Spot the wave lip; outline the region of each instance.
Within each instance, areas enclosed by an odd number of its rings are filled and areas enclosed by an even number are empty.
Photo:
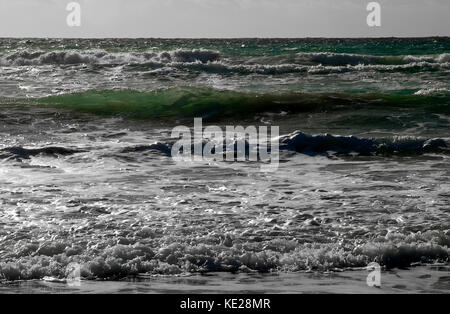
[[[79,150],[61,147],[57,147],[31,148],[26,148],[18,146],[16,147],[10,147],[4,148],[0,150],[0,159],[17,159],[15,160],[29,159],[34,156],[40,155],[53,156],[51,157],[62,156],[66,156],[71,155],[77,153],[84,152]]]
[[[403,57],[403,61],[407,63],[420,62],[439,63],[446,63],[450,62],[450,53],[445,53],[435,56],[412,56],[410,55]]]
[[[415,95],[443,95],[450,94],[450,89],[444,88],[430,88],[428,89],[421,89],[418,91],[413,94]]]
[[[410,155],[430,153],[446,153],[450,152],[445,139],[422,139],[411,137],[398,137],[391,139],[372,139],[360,138],[352,136],[337,136],[329,134],[321,135],[310,135],[297,131],[280,138],[280,150],[289,150],[313,156],[318,155],[348,155],[352,154],[365,155],[389,155],[393,154],[404,155]]]
[[[297,131],[290,134],[279,137],[279,151],[291,151],[311,156],[347,156],[352,155],[367,156],[380,155],[384,156],[397,155],[420,155],[428,153],[446,154],[450,153],[446,140],[437,138],[433,139],[423,139],[412,137],[399,137],[383,139],[373,139],[361,138],[353,136],[341,136],[329,134],[319,135],[310,135]],[[162,156],[172,157],[172,150],[175,140],[171,140],[164,142],[159,142],[149,145],[140,145],[122,148],[120,154],[141,153],[149,152],[164,155]],[[236,140],[232,145],[227,146],[223,144],[222,151],[234,151],[235,154],[240,153]],[[246,157],[250,152],[250,150],[259,148],[257,145],[251,145],[244,140]],[[202,151],[208,140],[204,139],[202,143]],[[194,151],[194,143],[191,147],[192,154]]]
[[[50,51],[21,49],[0,54],[0,65],[6,66],[55,65],[74,65],[78,64],[101,65],[117,65],[136,64],[140,65],[155,64],[162,66],[169,65],[173,66],[196,63],[213,65],[213,69],[203,68],[214,71],[214,66],[221,66],[228,72],[248,73],[275,74],[302,72],[319,65],[334,68],[362,66],[378,66],[382,69],[403,69],[398,66],[407,66],[420,65],[425,68],[433,64],[437,66],[446,66],[450,61],[450,54],[446,53],[438,55],[420,56],[377,56],[358,54],[317,52],[313,53],[302,53],[260,57],[240,57],[225,55],[218,51],[205,49],[179,49],[163,51],[150,51],[109,52],[101,49],[81,50],[56,50]]]
[[[156,143],[149,145],[141,145],[123,148],[120,153],[125,153],[123,154],[132,153],[145,152],[147,151],[160,153],[163,155],[167,156],[171,156],[171,147],[174,145],[171,143],[166,143],[156,142]]]
[[[219,60],[221,55],[217,51],[202,49],[194,49],[190,50],[182,49],[178,49],[170,51],[156,52],[151,51],[143,52],[109,52],[102,50],[96,50],[76,51],[68,50],[46,51],[20,50],[0,55],[0,65],[6,66],[49,65],[94,64],[106,65],[133,64],[145,64],[153,62],[161,64],[161,65],[173,62],[188,63],[194,63],[196,62],[205,63]]]
[[[220,53],[216,51],[201,49],[187,50],[179,49],[169,53],[173,61],[179,62],[190,63],[198,62],[205,63],[220,60]]]

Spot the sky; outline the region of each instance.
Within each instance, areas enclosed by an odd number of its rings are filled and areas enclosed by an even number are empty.
[[[450,36],[450,0],[377,0],[381,7],[381,27],[369,27],[365,21],[369,13],[366,9],[367,4],[373,0],[76,0],[81,6],[81,27],[69,27],[65,21],[70,12],[65,9],[72,0],[0,0],[0,37],[132,37],[194,38],[281,37],[384,37],[388,36],[405,37],[436,36]]]

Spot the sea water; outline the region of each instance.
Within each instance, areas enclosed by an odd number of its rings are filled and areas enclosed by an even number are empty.
[[[137,278],[141,276],[197,276],[222,272],[236,276],[270,273],[287,279],[275,281],[280,289],[298,273],[315,272],[322,274],[360,269],[372,262],[380,263],[386,270],[448,262],[450,241],[450,153],[450,42],[448,38],[420,39],[300,39],[196,40],[114,39],[95,40],[1,39],[0,50],[0,275],[4,282],[66,277],[68,264],[79,263],[82,280]],[[165,148],[172,146],[171,131],[177,125],[193,126],[194,117],[201,117],[205,125],[280,126],[280,162],[277,172],[261,172],[259,162],[175,163]],[[448,282],[439,289],[448,291]]]

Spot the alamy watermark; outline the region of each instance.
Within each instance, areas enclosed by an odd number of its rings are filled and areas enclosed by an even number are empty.
[[[71,2],[67,4],[66,9],[66,10],[71,12],[67,15],[66,22],[69,27],[80,27],[81,25],[81,5],[77,2]]]
[[[367,17],[366,21],[368,26],[371,27],[380,27],[381,25],[381,5],[377,2],[370,2],[369,4],[368,2],[366,9],[370,12]]]
[[[279,160],[279,126],[270,126],[270,136],[267,126],[248,126],[245,128],[242,126],[225,126],[225,130],[218,126],[208,126],[203,129],[202,118],[195,118],[193,132],[189,127],[183,126],[177,126],[172,130],[171,137],[178,139],[171,148],[171,155],[174,161],[184,163],[188,161],[193,162],[197,161],[232,162],[242,162],[246,161],[259,162],[261,171],[266,172],[272,172],[278,170]]]
[[[381,268],[379,264],[375,262],[372,262],[367,266],[367,270],[370,271],[370,272],[367,277],[366,281],[368,286],[370,287],[374,287],[381,288]]]
[[[66,268],[66,281],[67,285],[74,287],[80,286],[81,284],[81,268],[80,264],[73,262],[69,264],[68,264]]]
[[[80,3],[76,2],[71,2],[66,5],[66,10],[70,12],[66,18],[66,22],[69,27],[81,27],[81,7]],[[369,27],[381,27],[381,6],[379,2],[369,2],[366,7],[366,10],[370,12],[367,16],[366,21]]]

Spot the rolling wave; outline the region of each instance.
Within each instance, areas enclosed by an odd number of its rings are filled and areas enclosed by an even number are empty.
[[[13,159],[18,160],[29,159],[34,156],[41,155],[52,156],[56,157],[57,156],[66,156],[81,152],[83,151],[79,150],[61,147],[54,147],[32,148],[26,148],[18,146],[14,147],[10,147],[4,148],[0,150],[0,159]]]
[[[399,136],[388,138],[363,138],[352,136],[342,136],[329,134],[309,135],[297,130],[291,134],[281,136],[279,139],[279,147],[280,151],[286,151],[295,152],[311,156],[348,156],[352,155],[365,156],[389,156],[398,155],[409,156],[420,155],[428,153],[443,154],[450,154],[450,149],[446,140],[438,138],[428,139],[416,137],[403,137]],[[142,145],[127,147],[120,151],[121,154],[140,153],[148,151],[170,157],[173,141],[167,142],[157,142],[150,145]],[[238,149],[236,141],[228,147],[224,144],[222,151],[232,150],[236,153]],[[256,149],[245,140],[245,153],[248,154],[250,149]],[[202,144],[204,148],[208,141],[205,140]],[[194,146],[191,146],[192,152],[194,154]]]
[[[446,142],[444,139],[426,139],[414,137],[399,137],[375,139],[360,138],[353,136],[338,136],[330,134],[320,135],[310,135],[297,131],[291,134],[281,137],[280,150],[290,150],[309,155],[348,155],[352,154],[365,155],[418,155],[426,153],[449,153],[450,151]]]
[[[231,117],[240,118],[251,118],[255,115],[269,112],[276,113],[315,112],[345,110],[349,110],[357,108],[398,108],[409,109],[420,108],[435,112],[449,114],[450,93],[441,90],[422,92],[415,92],[419,94],[353,93],[304,93],[291,91],[267,93],[240,92],[227,90],[221,90],[210,88],[178,87],[148,92],[141,92],[128,90],[118,91],[89,91],[82,93],[78,93],[47,97],[35,100],[22,100],[26,102],[36,102],[41,105],[101,115],[116,115],[138,119],[183,118],[202,117],[206,119],[222,119]],[[3,103],[9,101],[3,99]]]
[[[310,135],[300,131],[296,131],[290,134],[284,135],[278,138],[280,151],[294,152],[311,156],[380,156],[392,156],[396,155],[407,156],[421,155],[429,153],[440,154],[450,154],[450,148],[446,139],[437,138],[427,139],[428,138],[399,136],[388,138],[364,138],[352,136],[343,136],[328,134]],[[28,148],[17,146],[13,147],[7,147],[0,150],[0,159],[14,160],[20,162],[35,156],[59,157],[64,156],[68,156],[79,153],[88,152],[85,150],[61,147],[48,147]],[[176,140],[172,139],[164,142],[156,142],[152,144],[148,144],[132,146],[127,146],[115,151],[111,150],[103,157],[120,156],[131,156],[149,152],[168,157],[172,157],[172,148]],[[238,140],[234,140],[228,147],[224,141],[222,150],[223,152],[232,150],[236,153],[239,152]],[[258,144],[250,145],[245,139],[244,152],[248,157],[250,150],[257,149]],[[202,143],[203,148],[210,143],[205,138]],[[215,142],[211,145],[213,154],[215,150],[215,145],[221,145]],[[194,143],[191,148],[193,154],[194,152]]]

